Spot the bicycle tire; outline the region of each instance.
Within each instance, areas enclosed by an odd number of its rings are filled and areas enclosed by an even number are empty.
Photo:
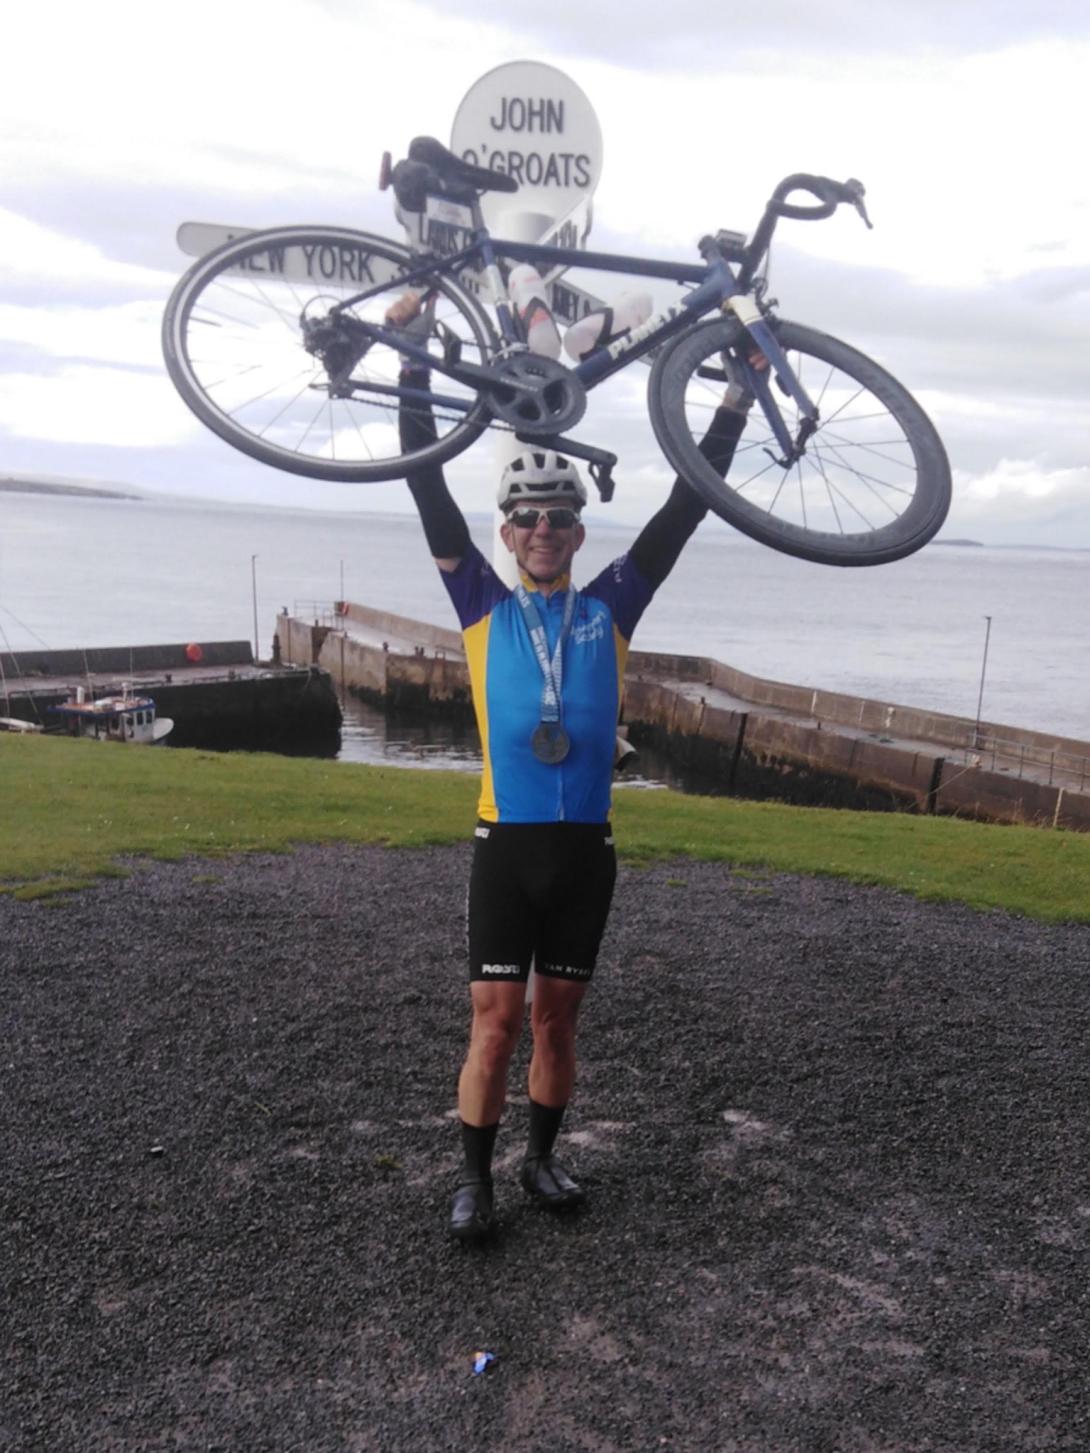
[[[867,566],[892,562],[915,552],[933,537],[946,518],[951,496],[950,469],[942,441],[922,408],[890,374],[854,348],[808,327],[784,321],[774,323],[776,335],[794,371],[820,411],[820,422],[801,459],[785,471],[775,460],[780,451],[759,403],[753,409],[725,482],[699,451],[698,444],[719,402],[725,380],[720,356],[737,345],[743,332],[736,320],[712,319],[683,334],[657,358],[649,386],[649,411],[658,442],[674,468],[721,518],[746,535],[781,552],[810,561],[837,566]],[[795,400],[774,382],[771,389],[793,437],[800,418]]]
[[[162,334],[165,363],[174,385],[196,417],[228,444],[265,464],[312,478],[350,482],[374,482],[402,478],[412,469],[443,463],[473,443],[490,417],[479,393],[433,372],[433,392],[464,401],[464,409],[435,407],[436,440],[410,453],[402,452],[398,428],[398,397],[374,392],[347,399],[330,396],[327,364],[303,348],[302,317],[317,317],[370,285],[383,285],[353,311],[355,316],[381,322],[387,306],[405,291],[397,280],[421,260],[395,242],[351,229],[300,225],[244,234],[200,258],[179,281],[166,306]],[[451,278],[440,274],[413,285],[435,298],[435,317],[449,332],[426,339],[428,351],[440,356],[444,339],[457,338],[464,362],[486,364],[497,347],[493,326],[477,301]],[[388,388],[396,385],[400,365],[396,349],[376,343],[352,370],[352,379]]]

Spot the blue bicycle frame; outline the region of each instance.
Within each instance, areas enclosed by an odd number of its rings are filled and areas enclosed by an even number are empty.
[[[499,259],[545,266],[566,265],[693,284],[693,289],[680,301],[622,337],[598,349],[571,370],[587,390],[625,367],[631,361],[662,346],[716,307],[736,317],[771,367],[758,372],[741,358],[750,386],[788,463],[816,425],[819,413],[793,372],[769,324],[724,258],[715,256],[701,266],[598,252],[574,252],[569,249],[494,239],[481,221],[465,249],[439,258],[429,257],[400,280],[408,287],[438,273],[454,275],[466,264],[482,270],[488,280],[504,346],[523,344],[497,265]],[[353,326],[437,371],[464,382],[489,380],[488,368],[442,362],[392,330],[354,318]],[[799,439],[793,439],[771,394],[769,380],[773,375],[795,401],[803,420]],[[371,383],[370,391],[423,400],[465,412],[471,405],[465,399]],[[335,311],[343,313],[372,294],[368,289],[344,301]]]

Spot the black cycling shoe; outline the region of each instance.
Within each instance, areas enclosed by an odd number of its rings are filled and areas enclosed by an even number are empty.
[[[520,1176],[521,1187],[538,1203],[556,1211],[577,1207],[585,1200],[585,1191],[571,1177],[553,1154],[528,1158],[523,1163]]]
[[[449,1227],[451,1236],[463,1241],[479,1241],[490,1235],[494,1226],[493,1199],[493,1186],[491,1180],[479,1180],[462,1184],[455,1192],[451,1207]]]

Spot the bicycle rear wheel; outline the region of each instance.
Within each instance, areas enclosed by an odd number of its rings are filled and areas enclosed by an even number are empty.
[[[743,533],[779,551],[811,561],[840,566],[865,566],[891,562],[917,551],[933,537],[947,516],[951,492],[949,465],[942,442],[924,411],[896,380],[863,354],[831,337],[801,325],[779,321],[774,328],[792,369],[821,413],[803,456],[787,469],[777,462],[783,454],[758,403],[754,407],[725,482],[697,449],[723,394],[726,378],[721,355],[736,346],[743,333],[736,321],[715,319],[686,332],[657,360],[650,382],[650,415],[659,443],[670,462],[718,515]],[[773,380],[772,393],[793,438],[802,419],[794,399]]]
[[[447,402],[435,404],[436,441],[406,455],[399,442],[397,385],[400,365],[397,348],[352,336],[350,319],[382,324],[386,309],[406,291],[400,279],[421,260],[393,242],[349,229],[295,226],[245,234],[201,258],[180,281],[168,301],[163,324],[163,350],[170,377],[192,411],[227,443],[266,464],[310,477],[349,482],[372,482],[400,478],[410,469],[443,462],[470,445],[489,419],[483,401],[475,390],[433,371],[431,390]],[[437,358],[458,356],[465,363],[485,365],[494,350],[494,331],[479,303],[447,276],[433,276],[412,285],[425,293],[433,324],[426,339],[412,340]],[[350,372],[351,397],[336,397],[330,378],[364,348]],[[336,306],[365,291],[367,297],[338,314]],[[312,350],[303,346],[306,323]]]

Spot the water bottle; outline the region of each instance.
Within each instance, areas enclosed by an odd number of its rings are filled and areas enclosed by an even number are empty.
[[[573,359],[580,361],[597,349],[611,342],[646,321],[650,317],[653,305],[650,295],[644,292],[624,292],[614,305],[588,314],[567,329],[564,340],[564,348]]]
[[[546,301],[546,289],[542,278],[535,268],[523,263],[511,271],[508,283],[509,294],[526,341],[531,351],[555,360],[559,358],[561,350],[560,334]]]

